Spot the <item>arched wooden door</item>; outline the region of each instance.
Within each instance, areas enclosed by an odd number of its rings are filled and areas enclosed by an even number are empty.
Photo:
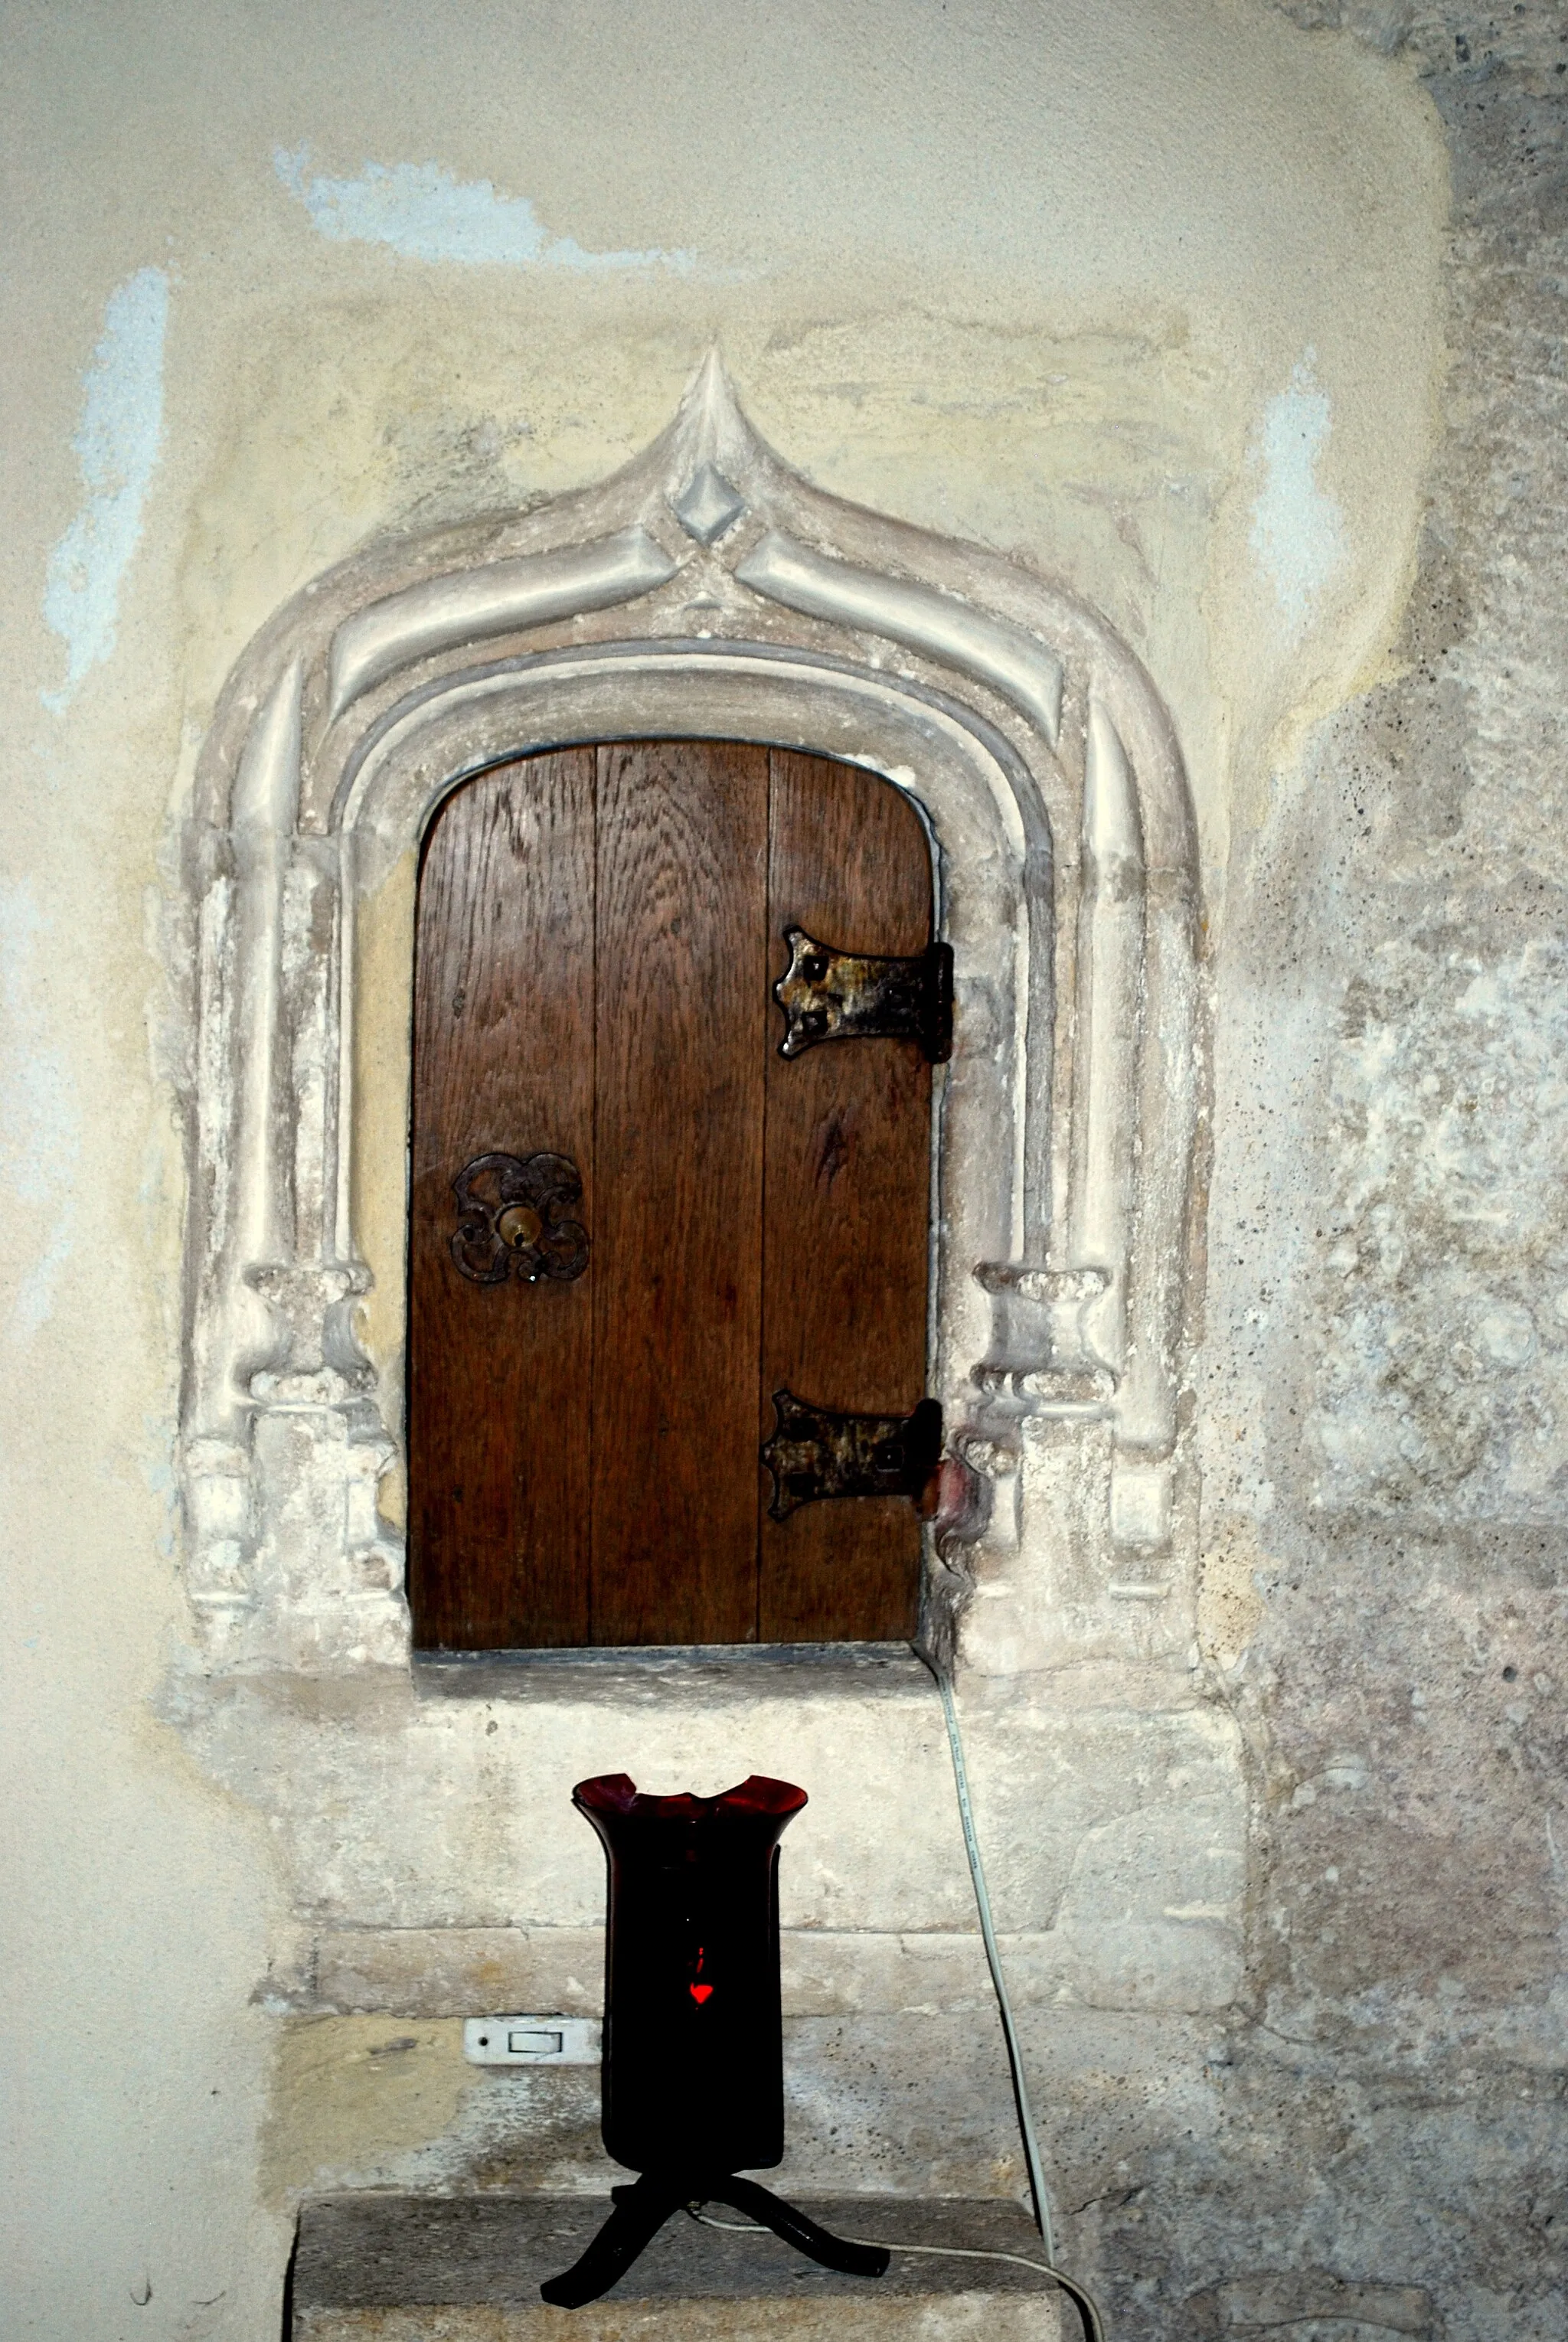
[[[426,838],[418,893],[413,1105],[409,1348],[410,1589],[418,1648],[448,1649],[903,1638],[916,1626],[920,1523],[909,1494],[809,1496],[820,1450],[852,1485],[915,1488],[930,1462],[930,1408],[907,1436],[888,1425],[836,1429],[774,1404],[774,1393],[854,1417],[908,1417],[925,1389],[932,1054],[943,1054],[930,851],[918,815],[893,786],[860,768],[742,744],[636,742],[539,755],[484,773],[448,797]]]

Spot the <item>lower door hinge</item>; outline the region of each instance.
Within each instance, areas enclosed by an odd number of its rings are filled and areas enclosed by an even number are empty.
[[[943,1412],[937,1401],[923,1398],[908,1416],[844,1413],[810,1406],[784,1387],[772,1396],[777,1421],[772,1436],[761,1446],[761,1458],[774,1481],[769,1516],[781,1521],[804,1504],[821,1499],[875,1496],[904,1496],[921,1504],[939,1466],[943,1435]]]

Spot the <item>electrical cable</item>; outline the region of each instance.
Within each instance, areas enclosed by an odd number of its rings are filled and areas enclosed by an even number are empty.
[[[943,1702],[961,1823],[987,1961],[1002,2024],[1036,2225],[1040,2231],[1048,2262],[1055,2262],[1054,2239],[1048,2196],[1029,2097],[1022,2051],[997,1943],[969,1789],[966,1765],[950,1676],[944,1669],[932,1666]]]
[[[950,1672],[925,1652],[918,1651],[937,1683],[943,1706],[963,1834],[985,1953],[1003,2029],[1035,2219],[1044,2248],[1045,2263],[1026,2265],[1044,2267],[1074,2301],[1083,2323],[1086,2342],[1104,2342],[1104,2329],[1099,2308],[1086,2289],[1055,2267],[1055,2248],[1050,2205],[1018,2034],[996,1937],[969,1787],[967,1769]],[[939,2250],[935,2247],[903,2247],[906,2249]]]
[[[1097,2305],[1085,2287],[1047,2262],[1001,2250],[890,2242],[886,2240],[844,2237],[844,2242],[896,2253],[1011,2263],[1047,2277],[1074,2301],[1083,2323],[1086,2342],[1104,2342],[1104,2328]],[[702,2225],[736,2234],[767,2235],[771,2232],[755,2225],[715,2219],[704,2209],[687,2206],[688,2215]]]

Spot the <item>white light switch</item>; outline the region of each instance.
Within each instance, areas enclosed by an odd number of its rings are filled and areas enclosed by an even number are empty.
[[[560,2057],[564,2048],[564,2036],[561,2030],[530,2029],[509,2029],[506,2043],[508,2053],[514,2057]]]
[[[465,2019],[464,2030],[464,2055],[469,2062],[489,2066],[580,2066],[598,2064],[600,2057],[601,2026],[596,2019],[534,2015],[503,2016]]]

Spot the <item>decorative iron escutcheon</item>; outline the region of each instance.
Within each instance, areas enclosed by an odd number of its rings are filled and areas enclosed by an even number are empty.
[[[792,954],[789,967],[773,990],[786,1016],[786,1031],[779,1054],[792,1059],[819,1042],[860,1037],[899,1037],[917,1040],[930,1063],[946,1062],[952,1052],[953,956],[950,946],[937,941],[914,957],[876,956],[836,950],[793,926],[784,934]]]
[[[773,1395],[777,1425],[759,1453],[773,1478],[774,1492],[768,1513],[781,1522],[803,1504],[822,1499],[874,1496],[904,1496],[920,1503],[939,1464],[944,1430],[940,1403],[924,1398],[908,1416],[843,1413],[811,1406],[784,1387]]]
[[[451,1239],[452,1257],[463,1276],[481,1285],[496,1285],[514,1275],[524,1282],[572,1281],[582,1275],[588,1263],[589,1239],[581,1224],[562,1216],[582,1198],[582,1181],[576,1167],[567,1157],[538,1152],[526,1158],[493,1151],[472,1160],[452,1183],[458,1206],[458,1225]]]

